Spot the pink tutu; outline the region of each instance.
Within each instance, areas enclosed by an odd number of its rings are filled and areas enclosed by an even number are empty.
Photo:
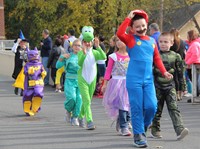
[[[128,93],[126,87],[126,79],[110,79],[107,85],[106,91],[105,91],[103,99],[103,104],[105,108],[106,112],[111,119],[116,120],[118,117],[119,113],[119,109],[126,111],[129,111],[129,102]]]

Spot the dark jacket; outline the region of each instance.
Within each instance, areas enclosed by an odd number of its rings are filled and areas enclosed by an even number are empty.
[[[47,68],[51,68],[49,67],[54,68],[56,68],[56,63],[62,53],[63,55],[65,51],[63,47],[62,46],[56,47],[58,46],[54,46],[50,53],[48,61]]]
[[[41,57],[49,57],[49,54],[52,48],[52,39],[49,37],[47,37],[47,38],[43,40],[43,44],[41,48]]]
[[[14,70],[12,76],[15,80],[16,79],[21,70],[23,66],[23,59],[20,58],[20,51],[19,53],[20,49],[20,45],[19,47],[18,45],[17,50],[15,54],[15,55]]]
[[[180,46],[179,46],[174,42],[173,46],[171,46],[170,50],[171,50],[179,54],[180,54],[181,57],[184,61],[185,57],[185,44],[183,40],[181,38],[180,40]]]
[[[105,55],[107,56],[106,63],[106,67],[108,65],[109,55],[113,53],[115,51],[115,47],[110,47],[108,53]]]

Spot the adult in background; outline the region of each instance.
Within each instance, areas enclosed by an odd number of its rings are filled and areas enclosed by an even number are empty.
[[[46,72],[47,72],[47,74],[44,80],[44,84],[47,85],[49,84],[49,69],[47,67],[48,60],[50,52],[52,48],[52,40],[50,36],[49,35],[49,31],[48,29],[44,29],[42,33],[42,35],[44,39],[42,40],[40,44],[41,46],[41,53],[42,63],[44,67]]]
[[[72,47],[71,46],[73,42],[73,41],[77,39],[75,36],[75,31],[73,29],[69,29],[68,32],[68,39],[64,41],[64,48],[66,52],[67,53],[73,52],[72,51]]]
[[[158,39],[161,33],[160,34],[160,30],[159,27],[157,23],[153,23],[149,25],[149,28],[150,36],[155,39],[155,40],[157,44],[159,50],[159,48]]]
[[[54,47],[53,48],[50,52],[49,58],[48,61],[47,68],[51,68],[51,77],[53,81],[55,87],[56,71],[57,73],[56,63],[59,58],[60,55],[65,53],[65,51],[63,47],[62,46],[62,39],[57,37],[55,41]]]
[[[116,43],[117,39],[118,41],[118,37],[115,35],[113,35],[110,40],[109,43],[109,49],[106,55],[107,57],[106,61],[106,65],[107,67],[109,56],[109,55],[113,53],[114,51],[115,53]]]
[[[185,59],[185,63],[188,65],[187,68],[188,75],[191,81],[192,81],[191,65],[194,64],[199,64],[200,62],[200,47],[199,36],[198,32],[194,30],[191,30],[187,32],[188,38],[189,47],[186,53]],[[197,90],[197,95],[199,95],[200,87],[199,83],[197,86],[198,87]],[[186,102],[191,102],[191,99],[190,99]],[[199,78],[199,75],[198,76]]]
[[[179,31],[177,29],[173,28],[170,31],[171,35],[172,34],[174,38],[174,44],[170,47],[170,51],[171,50],[177,53],[181,56],[182,61],[182,65],[181,69],[183,72],[184,75],[185,71],[185,64],[184,60],[185,58],[185,54],[186,50],[185,49],[185,45],[184,41],[180,38]],[[177,93],[177,98],[178,102],[180,100],[182,100],[183,92],[181,91],[186,90],[186,85],[185,76],[184,78],[184,82],[183,86],[179,84],[179,82],[176,78],[175,83],[175,85]],[[175,75],[177,76],[176,72]]]

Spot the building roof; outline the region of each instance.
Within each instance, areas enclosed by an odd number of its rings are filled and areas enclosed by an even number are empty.
[[[189,15],[187,7],[182,7],[175,10],[172,10],[171,13],[167,12],[164,12],[163,32],[164,31],[168,31],[172,28],[180,29],[183,25],[185,25],[191,18],[192,20],[192,16],[193,16],[199,12],[200,10],[200,3],[196,3],[190,6],[189,7],[191,15],[191,16]],[[158,14],[159,16],[158,12],[156,16],[155,14],[153,18],[152,16],[152,19],[157,18],[159,19]]]

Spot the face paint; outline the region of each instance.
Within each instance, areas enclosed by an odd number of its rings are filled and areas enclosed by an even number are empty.
[[[147,29],[142,29],[144,30],[135,31],[140,34],[141,34],[145,33]]]

